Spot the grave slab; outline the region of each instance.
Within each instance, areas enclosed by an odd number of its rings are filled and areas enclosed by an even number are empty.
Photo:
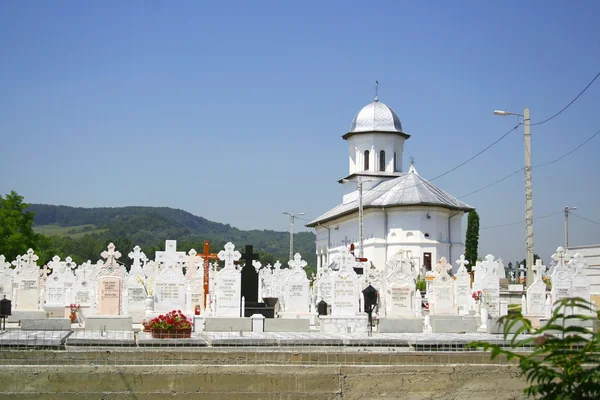
[[[310,319],[280,319],[264,319],[264,332],[310,332]]]
[[[12,315],[7,318],[7,322],[16,322],[21,321],[27,319],[38,319],[47,318],[47,313],[43,310],[33,310],[29,311],[25,310],[15,310],[13,309],[11,313]]]
[[[99,331],[103,330],[108,331],[131,331],[133,323],[131,316],[126,316],[115,315],[111,316],[90,316],[86,318],[85,323],[85,330]]]
[[[71,320],[68,318],[41,318],[39,319],[25,319],[21,321],[21,331],[67,331],[71,330]]]
[[[437,315],[439,316],[430,315],[430,324],[433,333],[472,333],[477,332],[477,323],[478,317],[464,316],[445,316]]]
[[[319,316],[321,333],[367,333],[368,318],[367,314],[358,314],[354,316]]]
[[[423,333],[423,318],[399,318],[383,317],[379,319],[377,331],[380,333]]]
[[[134,332],[130,331],[108,331],[104,332],[96,331],[91,331],[76,331],[67,338],[66,345],[69,346],[134,346],[136,345]]]
[[[71,333],[71,331],[31,331],[11,330],[0,336],[0,347],[18,346],[33,347],[60,347],[64,345],[66,339]]]
[[[504,332],[504,325],[498,323],[499,318],[495,317],[493,317],[487,320],[487,333],[492,334],[503,334]],[[512,333],[516,333],[518,329],[522,327],[524,325],[523,324],[519,322],[512,327],[511,328],[509,332]]]
[[[249,317],[229,318],[218,317],[214,318],[206,318],[205,323],[205,330],[208,332],[240,332],[238,331],[250,332],[252,329],[251,320]]]

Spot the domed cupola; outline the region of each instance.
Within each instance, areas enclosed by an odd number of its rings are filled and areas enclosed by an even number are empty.
[[[382,103],[377,100],[363,107],[353,120],[349,132],[355,133],[360,132],[402,132],[402,127],[400,119],[393,109]]]
[[[349,131],[341,137],[349,142],[349,175],[339,182],[353,180],[359,176],[368,176],[372,178],[388,179],[399,176],[402,172],[402,156],[404,141],[411,137],[403,131],[400,119],[397,114],[392,108],[381,102],[376,97],[374,101],[363,107],[353,119]]]

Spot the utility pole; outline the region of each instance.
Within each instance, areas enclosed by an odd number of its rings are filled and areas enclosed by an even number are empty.
[[[294,259],[293,246],[294,225],[295,217],[305,215],[305,213],[296,213],[295,214],[293,210],[290,212],[282,211],[282,214],[285,214],[290,216],[290,242],[289,255],[289,259],[290,261]]]
[[[530,139],[531,135],[530,130],[530,111],[528,107],[526,107],[523,114],[524,120],[524,136],[525,158],[525,186],[526,208],[526,245],[527,255],[526,259],[527,275],[527,288],[533,283],[534,246],[533,233],[533,210],[532,197],[531,150]]]
[[[363,251],[363,246],[364,238],[363,231],[364,233],[363,226],[363,194],[362,177],[358,175],[358,181],[357,186],[359,198],[359,253],[358,258],[364,258]]]
[[[566,206],[564,210],[565,214],[565,251],[567,251],[569,245],[568,230],[568,218],[570,211],[576,210],[578,208],[576,207],[570,207]]]

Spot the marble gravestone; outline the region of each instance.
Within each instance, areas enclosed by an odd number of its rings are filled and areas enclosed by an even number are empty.
[[[476,261],[476,265],[472,267],[473,277],[473,291],[480,291],[481,289],[481,281],[486,272],[483,266],[481,261]]]
[[[186,272],[185,276],[186,280],[186,312],[190,314],[194,314],[197,306],[201,313],[204,311],[204,285],[203,276],[204,272],[203,267],[203,260],[197,253],[195,249],[191,249],[186,257]]]
[[[102,252],[101,256],[106,259],[99,273],[97,283],[97,314],[103,316],[113,316],[122,314],[123,286],[125,275],[122,267],[115,261],[122,256],[120,252],[116,251],[113,243],[110,243],[107,248],[107,251]]]
[[[18,286],[16,310],[33,311],[40,310],[40,271],[37,264],[38,256],[34,253],[32,249],[29,249],[25,255],[20,258],[23,262],[19,264]]]
[[[46,284],[44,290],[45,297],[44,306],[46,308],[62,308],[66,307],[69,303],[69,299],[67,297],[67,292],[68,288],[64,279],[64,275],[58,275],[55,270],[47,279]]]
[[[304,269],[308,263],[302,259],[300,254],[296,253],[294,256],[294,260],[287,262],[291,269],[284,286],[285,286],[285,313],[282,313],[282,317],[287,318],[297,316],[302,314],[307,315],[309,311],[309,291],[310,283],[306,275],[306,271]]]
[[[464,254],[455,262],[459,265],[459,267],[455,276],[455,296],[458,314],[461,315],[469,315],[471,301],[472,297],[471,284],[471,277],[466,268],[466,265],[468,265],[469,261],[465,259]]]
[[[182,267],[185,262],[186,253],[184,252],[177,251],[177,240],[165,240],[165,251],[157,251],[155,257],[156,262],[160,263],[158,274],[165,268],[171,268],[178,269],[182,276],[183,275],[183,271]]]
[[[526,305],[527,309],[526,315],[534,317],[543,317],[545,314],[545,308],[547,287],[542,278],[544,272],[546,267],[542,265],[542,261],[538,259],[533,267],[534,277],[534,281],[526,290]]]
[[[0,299],[6,298],[12,301],[14,298],[13,292],[14,288],[14,280],[15,282],[13,271],[10,267],[10,263],[6,262],[4,255],[0,255]]]
[[[240,273],[235,267],[234,262],[239,260],[241,256],[240,252],[235,249],[234,243],[228,242],[218,254],[219,259],[224,261],[224,268],[219,271],[217,275],[215,291],[216,297],[216,307],[215,312],[217,317],[241,317],[241,278]]]
[[[482,306],[487,306],[489,311],[489,316],[496,317],[500,316],[500,282],[497,273],[497,269],[499,265],[498,261],[494,261],[494,255],[487,255],[484,262],[482,264],[486,273],[481,281],[481,288],[483,300],[482,301]]]
[[[155,312],[160,313],[166,313],[175,310],[182,310],[186,309],[186,286],[187,282],[181,268],[174,266],[164,266],[155,281]]]
[[[125,288],[127,295],[126,313],[131,316],[134,322],[138,322],[145,317],[146,308],[145,305],[145,301],[148,295],[146,292],[147,288],[144,286],[146,279],[143,269],[142,262],[148,261],[146,255],[142,252],[140,247],[136,245],[133,250],[133,251],[128,254],[128,257],[133,260],[130,270],[125,282]]]
[[[314,283],[313,286],[316,287],[316,297],[315,299],[316,303],[320,302],[321,300],[325,301],[329,305],[331,305],[333,296],[333,290],[332,271],[329,267],[325,266],[320,269],[319,274]]]
[[[553,309],[556,302],[564,298],[572,297],[571,288],[572,281],[570,269],[565,263],[565,250],[560,246],[552,257],[557,263],[552,273],[551,278],[552,287],[551,288],[551,300],[553,304]]]
[[[438,271],[438,274],[431,283],[432,295],[430,303],[430,315],[457,315],[455,304],[454,295],[454,281],[447,272],[452,269],[452,265],[448,264],[446,259],[442,257],[439,264],[436,267]]]
[[[75,282],[69,290],[70,297],[69,302],[71,304],[79,304],[81,313],[84,317],[95,314],[95,301],[96,295],[94,282],[84,274],[82,274],[76,278]]]
[[[64,261],[61,261],[59,256],[54,256],[51,262],[48,263],[48,265],[52,270],[52,274],[54,280],[59,281],[63,284],[65,288],[70,288],[75,281],[75,274],[74,272],[77,266],[70,257],[66,257]],[[54,279],[54,278],[58,277],[58,279]]]
[[[358,264],[354,256],[350,253],[348,248],[342,247],[340,253],[336,258],[339,267],[338,271],[332,272],[332,287],[333,291],[332,295],[331,312],[331,316],[320,316],[321,331],[327,333],[366,333],[367,329],[368,319],[367,314],[359,311],[359,297],[360,293],[358,285],[358,277],[354,269]]]
[[[584,258],[580,253],[576,253],[570,261],[569,264],[573,273],[571,277],[571,296],[581,298],[588,303],[591,301],[590,284],[590,280],[586,275],[584,271],[588,268],[588,265]],[[591,312],[587,310],[576,310],[575,314],[588,314]]]

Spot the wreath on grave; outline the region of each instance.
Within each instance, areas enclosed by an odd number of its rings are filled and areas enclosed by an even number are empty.
[[[156,317],[147,322],[147,327],[151,330],[153,338],[191,338],[191,331],[193,324],[180,310],[174,310],[166,314]]]

